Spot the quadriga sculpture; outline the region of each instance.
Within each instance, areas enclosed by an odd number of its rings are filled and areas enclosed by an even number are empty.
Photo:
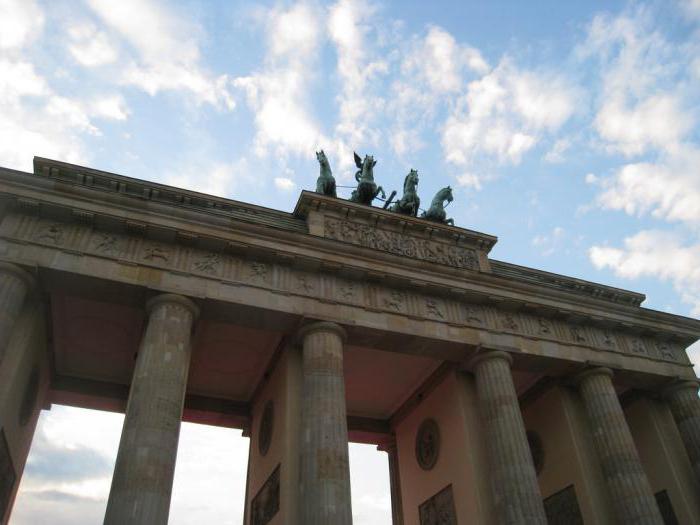
[[[416,187],[419,181],[417,170],[411,169],[404,181],[402,198],[393,205],[390,209],[391,211],[410,216],[416,217],[420,206],[420,199],[416,191]]]
[[[453,201],[452,188],[449,186],[438,191],[432,200],[430,208],[420,216],[431,221],[454,226],[454,220],[451,218],[446,218],[446,213],[444,209],[444,202],[447,201],[448,203]]]
[[[373,167],[377,164],[372,155],[366,155],[362,160],[358,154],[354,153],[355,162],[358,169],[354,177],[358,183],[357,188],[351,193],[350,201],[367,205],[371,205],[372,201],[381,193],[383,199],[387,197],[382,187],[377,185],[374,180],[373,171]]]
[[[320,173],[316,185],[316,192],[328,196],[337,197],[336,190],[336,182],[332,174],[329,162],[323,150],[315,153],[320,166]]]

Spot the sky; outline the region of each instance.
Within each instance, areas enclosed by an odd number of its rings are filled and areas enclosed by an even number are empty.
[[[402,1],[356,0],[283,2],[122,0],[0,0],[0,166],[31,171],[32,156],[38,155],[280,209],[291,211],[302,189],[314,189],[319,170],[314,151],[324,148],[339,186],[352,183],[354,153],[375,155],[375,179],[388,190],[399,189],[411,167],[419,171],[418,191],[425,205],[440,188],[451,184],[456,200],[447,208],[456,225],[499,236],[493,258],[646,293],[646,307],[694,317],[700,316],[700,15],[700,0],[628,1]],[[11,523],[100,523],[103,514],[123,416],[55,406],[42,414]],[[170,523],[240,523],[247,444],[238,431],[183,424]],[[390,524],[386,456],[367,447],[351,446],[355,524]],[[690,357],[700,361],[697,344]]]

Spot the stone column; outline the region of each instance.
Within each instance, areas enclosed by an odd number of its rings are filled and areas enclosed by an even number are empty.
[[[594,445],[601,463],[603,475],[608,488],[617,518],[620,523],[649,524],[662,525],[663,521],[645,473],[611,379],[614,373],[608,368],[599,367],[587,370],[579,374],[575,379],[584,404],[593,436]]]
[[[390,483],[390,490],[392,514],[392,525],[403,525],[404,521],[403,516],[402,500],[401,491],[399,465],[397,445],[395,439],[377,448],[388,453],[388,460]]]
[[[523,420],[510,368],[513,359],[504,351],[491,351],[477,356],[472,363],[475,377],[478,402],[488,449],[491,471],[491,483],[493,496],[499,523],[510,525],[547,524],[541,495]]]
[[[104,524],[109,525],[167,525],[180,427],[191,354],[190,339],[193,324],[198,314],[198,309],[192,301],[179,295],[164,294],[151,299],[146,306],[149,314],[147,327],[140,346],[131,386]]]
[[[300,472],[301,476],[301,522],[305,525],[348,525],[352,523],[347,427],[343,369],[343,347],[345,332],[338,324],[326,322],[318,322],[303,327],[298,334],[303,346],[302,368],[303,380]]]
[[[15,326],[27,295],[28,291],[34,287],[34,278],[27,272],[15,264],[0,262],[0,363],[2,363],[5,354],[5,350],[14,326]]]
[[[698,482],[700,482],[700,398],[698,394],[698,381],[680,381],[668,387],[663,392],[663,396],[668,404],[686,449]]]

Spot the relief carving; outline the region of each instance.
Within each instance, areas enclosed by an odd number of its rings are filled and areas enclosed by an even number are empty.
[[[326,237],[365,247],[387,252],[394,254],[464,269],[479,270],[478,258],[475,250],[412,237],[402,233],[379,230],[372,226],[329,218],[325,218],[325,231]]]
[[[301,274],[297,276],[297,289],[303,292],[308,294],[313,293],[315,287],[311,277],[305,274]]]
[[[655,345],[658,354],[662,359],[674,361],[677,359],[675,353],[670,346],[665,342],[659,341],[655,343]]]
[[[631,341],[631,350],[633,353],[640,354],[647,354],[647,351],[643,341],[640,338],[636,337],[638,338],[633,338]]]
[[[605,329],[602,333],[602,338],[604,347],[612,348],[616,347],[616,343],[614,337],[614,336],[610,331],[606,330]]]
[[[406,298],[406,294],[398,290],[390,290],[388,296],[383,298],[384,307],[390,310],[397,312],[403,312],[405,309]]]
[[[438,425],[434,419],[426,419],[420,426],[416,434],[415,451],[416,459],[420,467],[424,470],[431,470],[435,465],[438,459],[440,451],[440,434]]]
[[[420,525],[457,525],[457,522],[452,485],[450,485],[442,490],[420,505],[419,510],[419,517]]]
[[[345,301],[351,301],[355,298],[356,288],[354,282],[344,282],[338,286],[338,294],[340,298]]]
[[[250,521],[251,525],[265,525],[270,522],[279,510],[280,500],[280,467],[279,463],[273,472],[253,499],[251,503],[251,517]]]
[[[464,305],[463,314],[464,312],[464,321],[468,324],[472,324],[483,325],[484,323],[481,311],[476,306],[470,305]]]
[[[586,342],[586,337],[584,336],[582,328],[577,326],[570,326],[569,329],[572,340],[576,343],[581,343]]]
[[[425,298],[425,306],[427,314],[431,317],[440,319],[444,319],[445,317],[442,310],[441,304],[438,300],[430,298]]]
[[[506,329],[513,331],[519,330],[519,326],[516,321],[515,317],[512,313],[506,312],[501,315],[501,326]]]
[[[118,254],[121,250],[120,249],[119,237],[115,235],[111,234],[106,234],[102,233],[104,234],[99,234],[95,242],[95,250],[100,253],[109,256],[114,256]]]
[[[58,245],[62,243],[63,237],[64,232],[62,226],[58,224],[46,224],[38,231],[35,237],[38,241],[49,242],[53,244]]]
[[[169,261],[169,256],[168,252],[166,248],[157,244],[153,244],[146,247],[144,251],[143,259],[153,261],[160,260],[166,263]]]
[[[268,281],[269,270],[268,265],[264,263],[256,262],[251,262],[249,268],[249,272],[248,276],[252,282],[260,283]]]
[[[538,333],[541,334],[551,334],[552,332],[552,327],[550,321],[544,318],[539,318],[537,319],[538,327]]]
[[[198,271],[210,274],[215,274],[219,265],[220,265],[221,259],[220,255],[216,253],[207,253],[193,263],[194,269]]]

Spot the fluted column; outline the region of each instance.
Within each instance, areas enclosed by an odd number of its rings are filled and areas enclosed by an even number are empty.
[[[663,395],[667,402],[678,428],[689,457],[698,482],[700,482],[700,398],[698,394],[698,381],[682,381],[666,388]]]
[[[594,445],[601,464],[603,473],[619,523],[663,525],[663,521],[642,465],[634,442],[612,382],[613,372],[607,368],[599,367],[584,371],[575,378],[583,401],[593,435]]]
[[[318,322],[303,327],[299,334],[303,347],[303,379],[301,455],[301,522],[305,525],[348,525],[352,523],[347,429],[343,368],[343,347],[345,332],[339,325],[327,322]]]
[[[116,464],[104,523],[108,525],[167,525],[183,405],[191,355],[190,338],[193,324],[199,309],[187,298],[172,294],[164,294],[151,299],[147,306],[149,317],[145,333],[141,342],[131,386]]]
[[[496,510],[500,523],[505,525],[538,524],[546,525],[547,522],[530,449],[510,368],[513,359],[505,352],[493,351],[477,356],[473,362],[473,369],[476,381],[477,396],[488,449],[491,471],[491,484]]]
[[[5,354],[5,350],[14,326],[15,326],[28,292],[34,285],[34,278],[27,272],[18,266],[10,263],[0,262],[0,363],[2,362]]]

